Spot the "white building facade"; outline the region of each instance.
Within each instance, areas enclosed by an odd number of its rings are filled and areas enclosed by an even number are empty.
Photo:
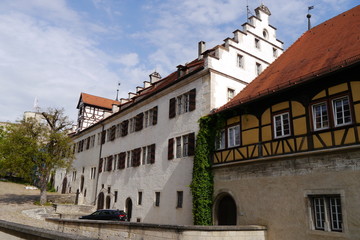
[[[113,114],[74,135],[76,159],[70,172],[57,171],[55,182],[55,186],[60,193],[79,192],[79,204],[95,205],[99,208],[108,208],[123,209],[129,214],[129,221],[165,224],[179,224],[188,225],[193,223],[192,214],[192,198],[189,185],[192,179],[193,157],[199,118],[208,114],[214,109],[224,105],[282,53],[282,44],[275,36],[276,29],[269,24],[269,10],[263,5],[256,9],[257,16],[250,17],[248,23],[243,24],[243,30],[235,30],[234,37],[225,39],[223,44],[206,51],[204,42],[199,42],[199,58],[183,66],[179,65],[177,71],[162,79],[156,74],[150,75],[150,81],[145,81],[143,87],[138,87],[136,93],[129,93],[129,98],[120,100],[120,105],[113,105]]]

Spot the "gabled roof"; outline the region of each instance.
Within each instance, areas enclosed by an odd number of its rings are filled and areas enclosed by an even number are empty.
[[[78,109],[79,107],[80,102],[83,102],[85,105],[89,105],[100,108],[111,110],[113,104],[120,104],[120,102],[113,100],[97,96],[92,95],[85,93],[81,93],[77,107]]]
[[[237,95],[230,101],[218,110],[219,111],[234,107],[243,103],[248,102],[294,85],[314,78],[360,61],[360,6],[356,7],[333,18],[311,29],[305,33],[261,74],[248,85]]]

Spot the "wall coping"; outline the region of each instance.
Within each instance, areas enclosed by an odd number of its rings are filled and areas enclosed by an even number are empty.
[[[33,236],[38,237],[35,239],[46,239],[67,240],[94,240],[99,238],[92,238],[73,234],[61,232],[53,230],[40,228],[27,225],[19,224],[17,223],[0,220],[0,231],[6,232],[7,233],[12,234],[15,236],[23,235],[29,236]]]
[[[46,218],[46,221],[61,223],[78,223],[91,225],[98,226],[99,224],[104,225],[120,225],[135,228],[154,228],[167,230],[186,231],[266,231],[268,227],[257,225],[247,225],[225,226],[211,226],[189,225],[172,225],[160,224],[142,223],[134,222],[116,221],[94,220],[69,219],[50,218]]]

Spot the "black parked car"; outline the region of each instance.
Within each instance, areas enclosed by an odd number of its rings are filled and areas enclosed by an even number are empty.
[[[98,220],[113,220],[126,221],[127,219],[127,214],[122,210],[118,210],[104,209],[102,210],[98,210],[93,213],[92,214],[80,217],[79,219]]]

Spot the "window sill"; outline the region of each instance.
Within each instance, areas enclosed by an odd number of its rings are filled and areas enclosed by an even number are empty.
[[[341,238],[347,237],[347,235],[344,231],[342,232],[330,231],[314,230],[308,230],[308,234],[311,235],[323,236],[330,237],[343,237]]]

